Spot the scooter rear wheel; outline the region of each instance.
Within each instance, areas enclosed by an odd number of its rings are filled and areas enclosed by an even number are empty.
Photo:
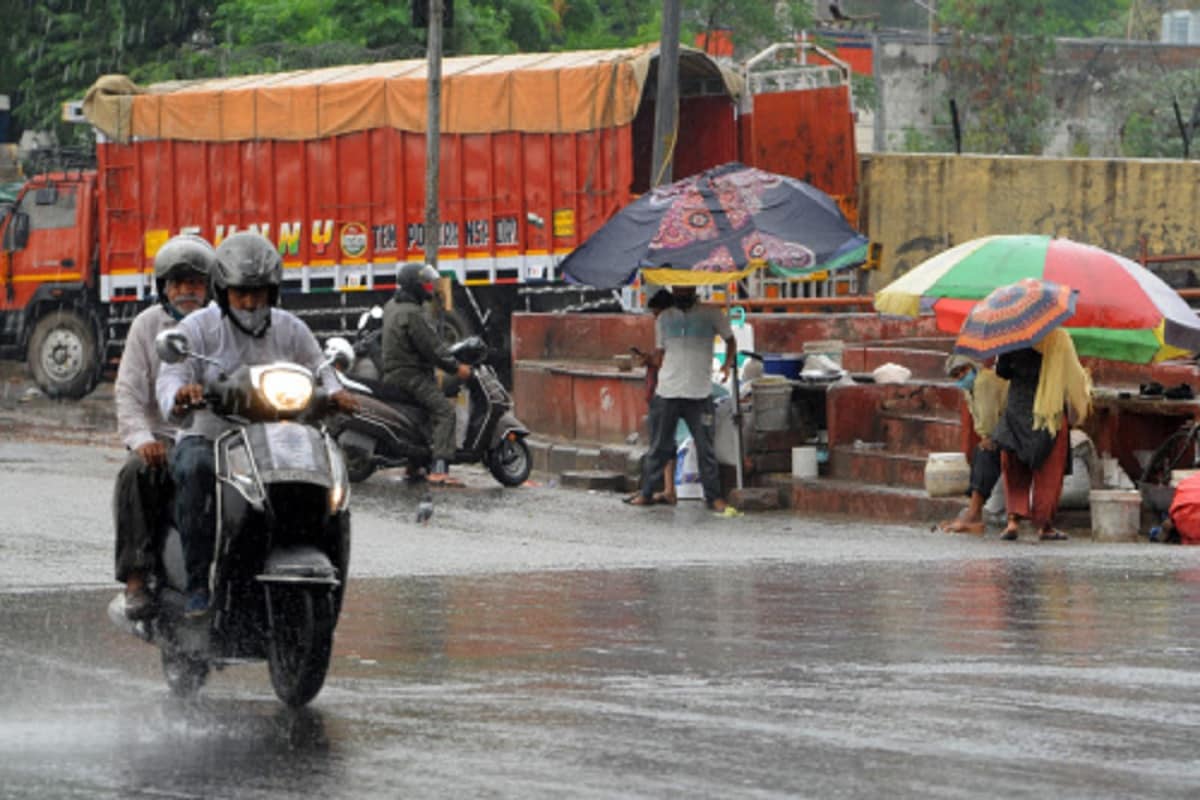
[[[272,632],[268,650],[269,669],[272,685],[278,698],[289,706],[296,707],[303,706],[313,699],[322,687],[329,665],[335,621],[333,595],[329,592],[304,588],[271,588]]]
[[[169,689],[175,697],[186,698],[194,696],[205,683],[210,669],[206,661],[185,654],[164,649],[161,653],[163,672]]]

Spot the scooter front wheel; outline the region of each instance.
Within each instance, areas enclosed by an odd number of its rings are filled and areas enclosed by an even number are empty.
[[[347,473],[351,482],[358,483],[364,481],[372,475],[375,470],[375,464],[373,458],[368,454],[354,447],[343,446],[343,454],[347,469]]]
[[[315,697],[323,685],[330,661],[335,617],[333,595],[326,591],[303,588],[273,588],[271,590],[271,637],[268,648],[268,658],[271,681],[277,697],[291,707],[303,706]]]
[[[161,654],[163,672],[169,689],[175,697],[188,698],[194,696],[205,683],[210,669],[206,661],[178,652],[162,649]]]
[[[531,470],[532,462],[528,447],[522,438],[505,438],[488,453],[487,464],[489,470],[498,482],[507,487],[518,487],[527,480]]]

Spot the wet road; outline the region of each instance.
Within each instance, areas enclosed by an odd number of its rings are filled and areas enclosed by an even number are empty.
[[[194,705],[169,699],[153,649],[120,635],[104,618],[111,558],[108,493],[121,456],[115,449],[0,441],[0,480],[7,510],[0,533],[0,797],[391,797],[395,796],[570,797],[1196,797],[1200,789],[1195,743],[1200,729],[1200,549],[1080,542],[1041,544],[945,536],[906,526],[861,527],[772,514],[720,521],[692,506],[639,512],[608,496],[540,487],[501,493],[481,474],[470,474],[468,489],[441,493],[433,525],[413,526],[411,492],[382,474],[356,491],[353,575],[327,686],[307,712],[288,712],[274,699],[263,665],[238,666],[215,675]]]

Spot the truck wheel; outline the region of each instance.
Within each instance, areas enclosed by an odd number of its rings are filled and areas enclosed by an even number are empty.
[[[36,382],[49,397],[77,399],[86,395],[95,387],[100,373],[96,331],[92,326],[76,312],[59,310],[50,313],[38,320],[32,331],[29,342],[27,360]]]
[[[435,329],[440,332],[442,340],[448,345],[454,344],[474,334],[475,328],[465,318],[458,309],[444,313],[444,319],[440,320],[435,318],[433,322]]]

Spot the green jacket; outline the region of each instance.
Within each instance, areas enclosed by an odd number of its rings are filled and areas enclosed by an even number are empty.
[[[426,377],[432,379],[434,368],[438,367],[447,372],[455,372],[458,364],[434,329],[421,304],[406,294],[399,291],[384,307],[382,345],[383,367],[383,382],[393,385],[403,385],[414,377]]]

